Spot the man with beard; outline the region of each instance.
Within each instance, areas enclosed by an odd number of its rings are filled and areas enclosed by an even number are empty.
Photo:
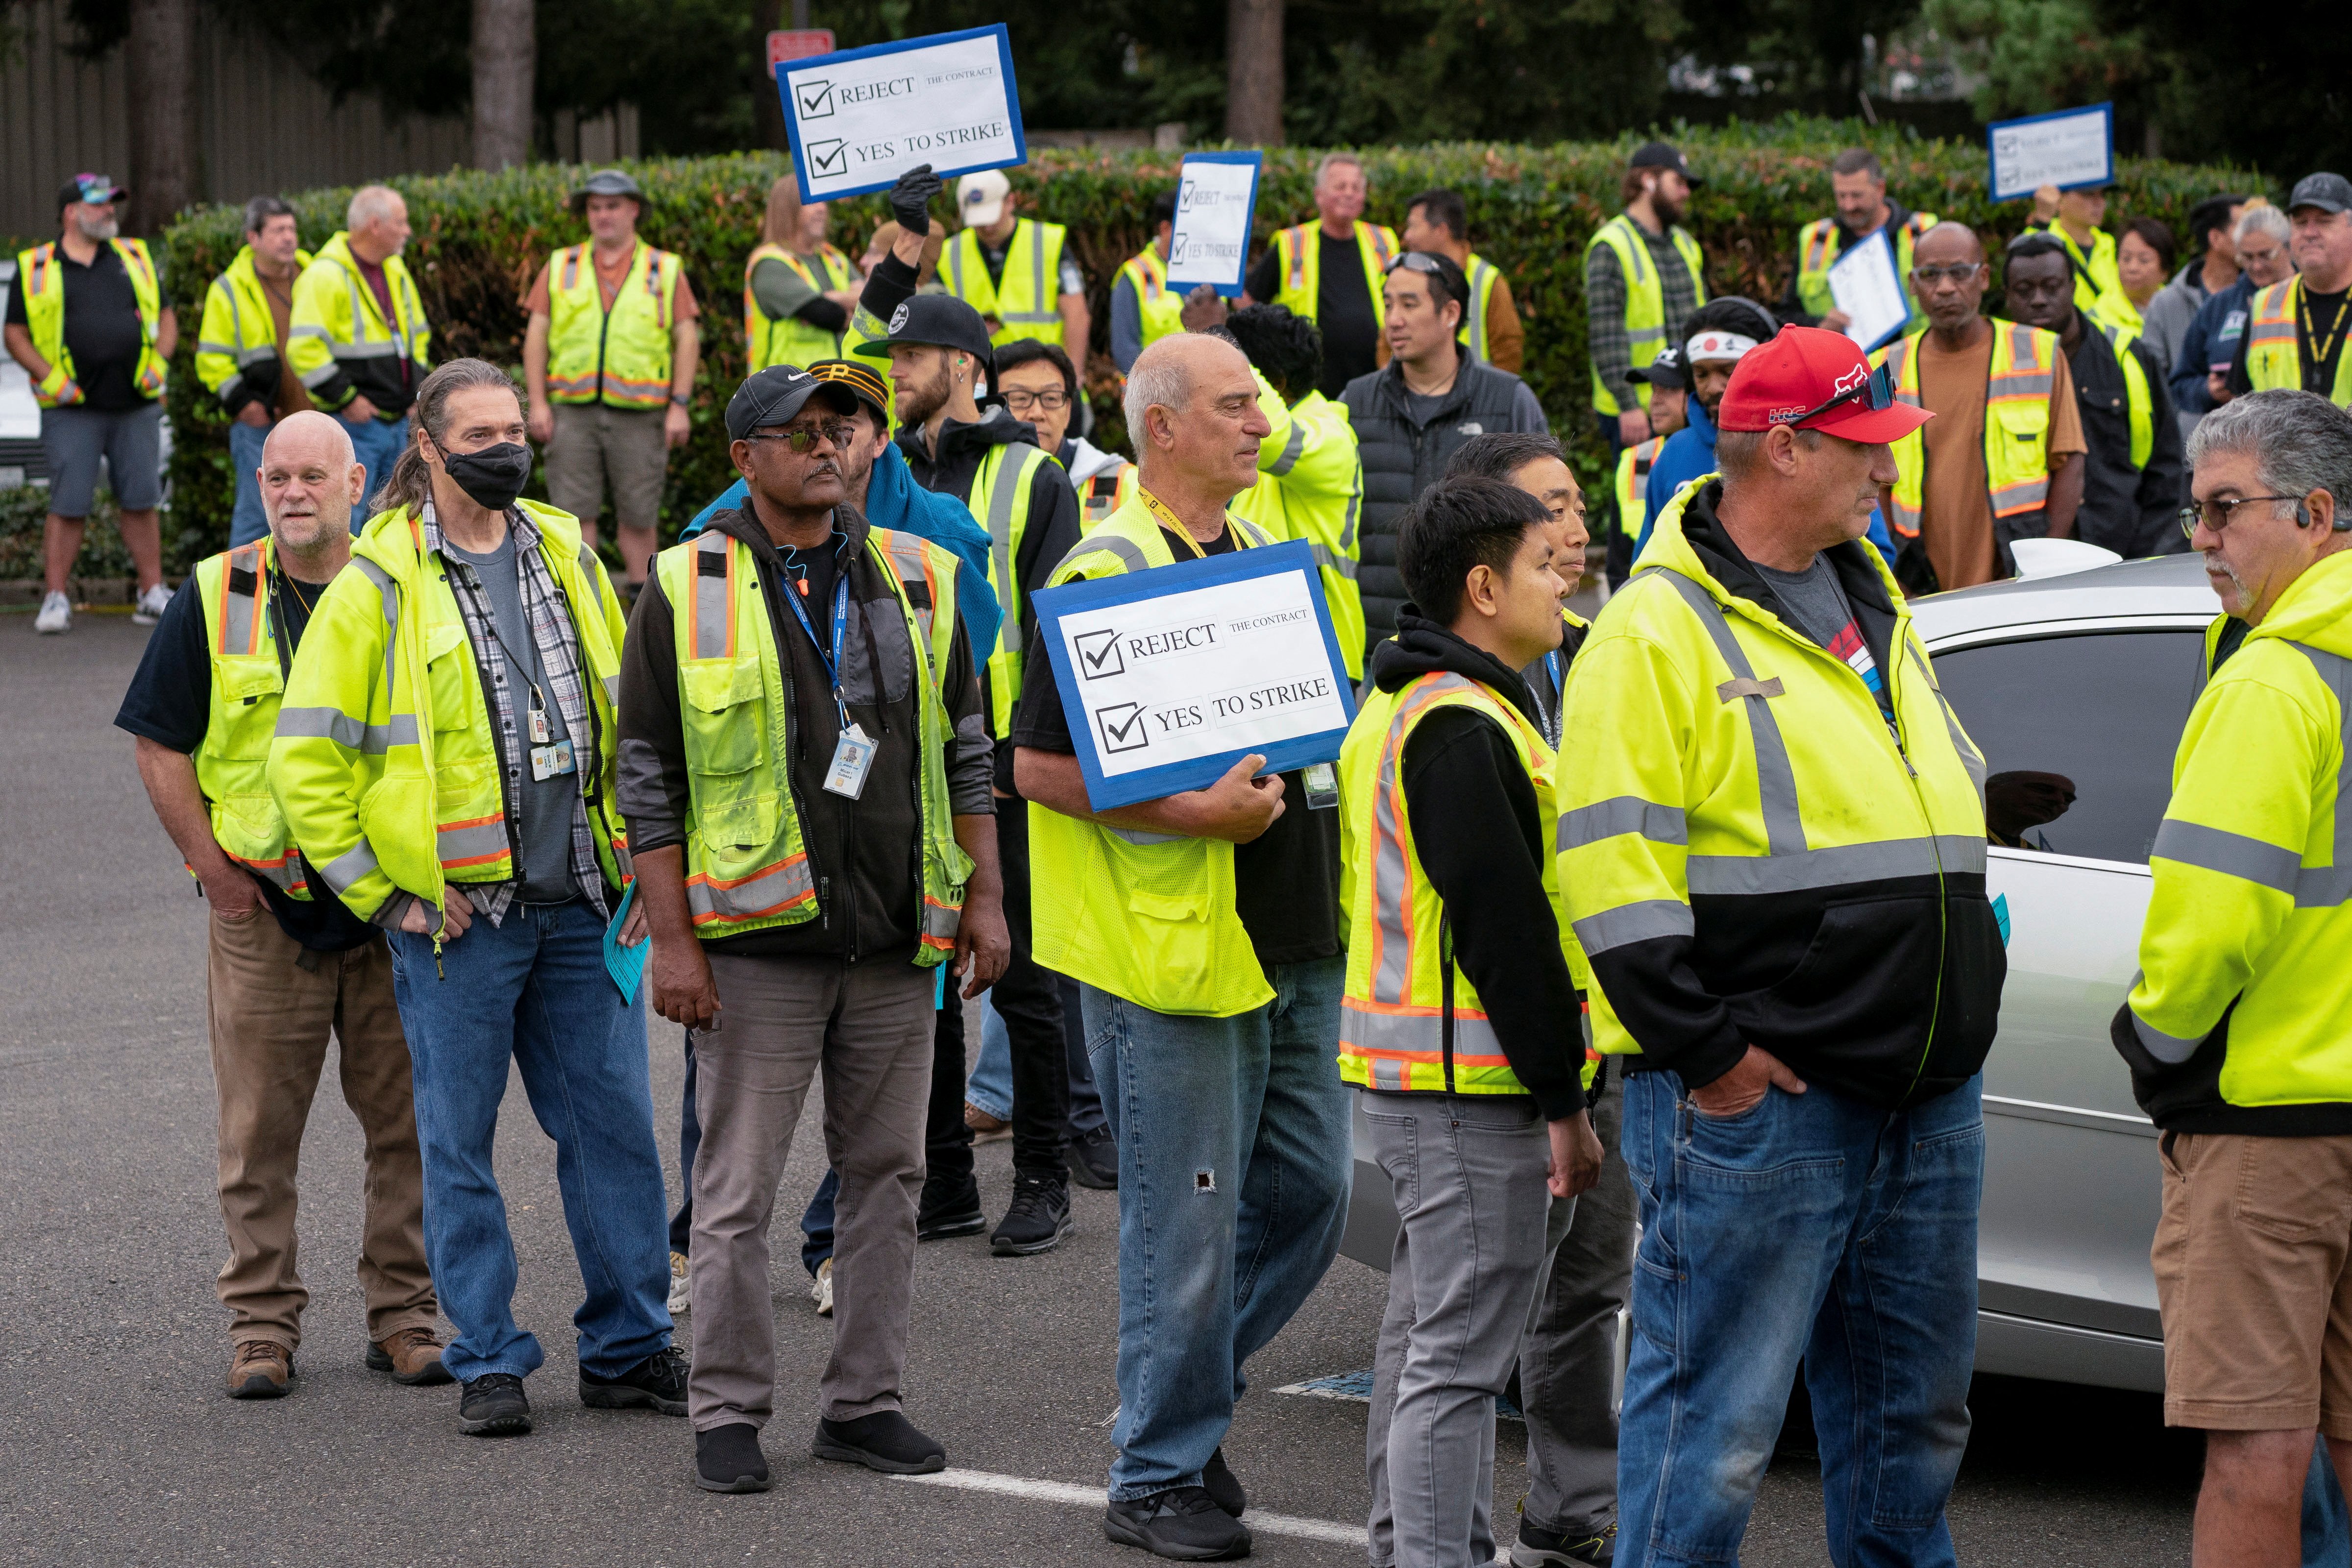
[[[1716,471],[1717,428],[1713,421],[1737,364],[1746,353],[1774,337],[1780,324],[1759,305],[1740,296],[1713,300],[1690,316],[1681,347],[1683,373],[1688,391],[1685,427],[1669,437],[1653,462],[1645,487],[1645,511],[1633,553],[1637,561],[1658,516],[1684,483]]]
[[[1701,251],[1696,239],[1679,225],[1694,185],[1685,156],[1669,143],[1652,142],[1636,150],[1621,184],[1625,210],[1595,231],[1585,251],[1584,275],[1595,411],[1602,436],[1614,452],[1650,437],[1647,387],[1628,381],[1629,371],[1650,363],[1662,348],[1686,336],[1685,324],[1692,312],[1706,300]]]

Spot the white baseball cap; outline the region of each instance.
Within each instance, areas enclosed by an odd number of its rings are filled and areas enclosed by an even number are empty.
[[[998,222],[1002,217],[1005,200],[1011,190],[1009,180],[1002,170],[991,169],[967,175],[958,181],[957,196],[961,218],[965,226],[985,226]]]

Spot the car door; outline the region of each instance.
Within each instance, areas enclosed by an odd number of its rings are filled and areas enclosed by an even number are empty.
[[[2168,616],[2010,627],[1947,638],[1931,647],[1938,683],[1988,762],[1989,891],[2006,913],[2008,971],[1997,1037],[1985,1068],[1987,1163],[1979,1244],[1979,1370],[2125,1387],[2161,1388],[2160,1331],[2148,1253],[2160,1204],[2156,1131],[2133,1100],[2127,1071],[2109,1042],[2109,1026],[2137,973],[2137,942],[2150,891],[2148,853],[2169,796],[2172,757],[2200,684],[2202,620]]]

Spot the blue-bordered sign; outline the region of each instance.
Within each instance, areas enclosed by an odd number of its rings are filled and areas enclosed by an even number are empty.
[[[1007,29],[1001,24],[778,63],[774,69],[803,201],[824,201],[887,189],[907,170],[927,163],[942,178],[1025,163],[1025,142]]]
[[[2064,190],[2105,185],[2113,183],[2113,106],[2111,102],[1992,123],[1987,129],[1990,195],[1998,201],[2030,195],[2045,184]]]
[[[1207,283],[1227,297],[1242,293],[1250,248],[1255,200],[1263,166],[1263,153],[1251,151],[1188,153],[1182,163],[1167,270],[1168,284],[1176,293]]]
[[[1309,546],[1295,541],[1039,591],[1033,602],[1094,809],[1104,810],[1208,786],[1250,752],[1265,753],[1266,773],[1336,760],[1355,710],[1354,699]]]

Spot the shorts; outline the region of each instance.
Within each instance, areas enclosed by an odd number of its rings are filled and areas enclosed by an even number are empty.
[[[2318,1430],[2330,1438],[2352,1441],[2352,1136],[2292,1137],[2169,1131],[2161,1137],[2162,1211],[2152,1251],[2165,1342],[2167,1425],[2214,1430]]]
[[[141,511],[155,509],[162,500],[161,448],[163,405],[157,401],[129,411],[100,411],[79,406],[47,407],[41,411],[41,440],[50,484],[49,511],[59,517],[77,521],[88,517],[94,503],[101,456],[106,461],[110,489],[121,510]]]
[[[668,451],[665,433],[666,409],[615,409],[598,405],[552,405],[554,431],[543,453],[549,498],[552,505],[593,527],[602,510],[608,478],[618,525],[629,529],[653,529],[656,524],[665,486]]]

